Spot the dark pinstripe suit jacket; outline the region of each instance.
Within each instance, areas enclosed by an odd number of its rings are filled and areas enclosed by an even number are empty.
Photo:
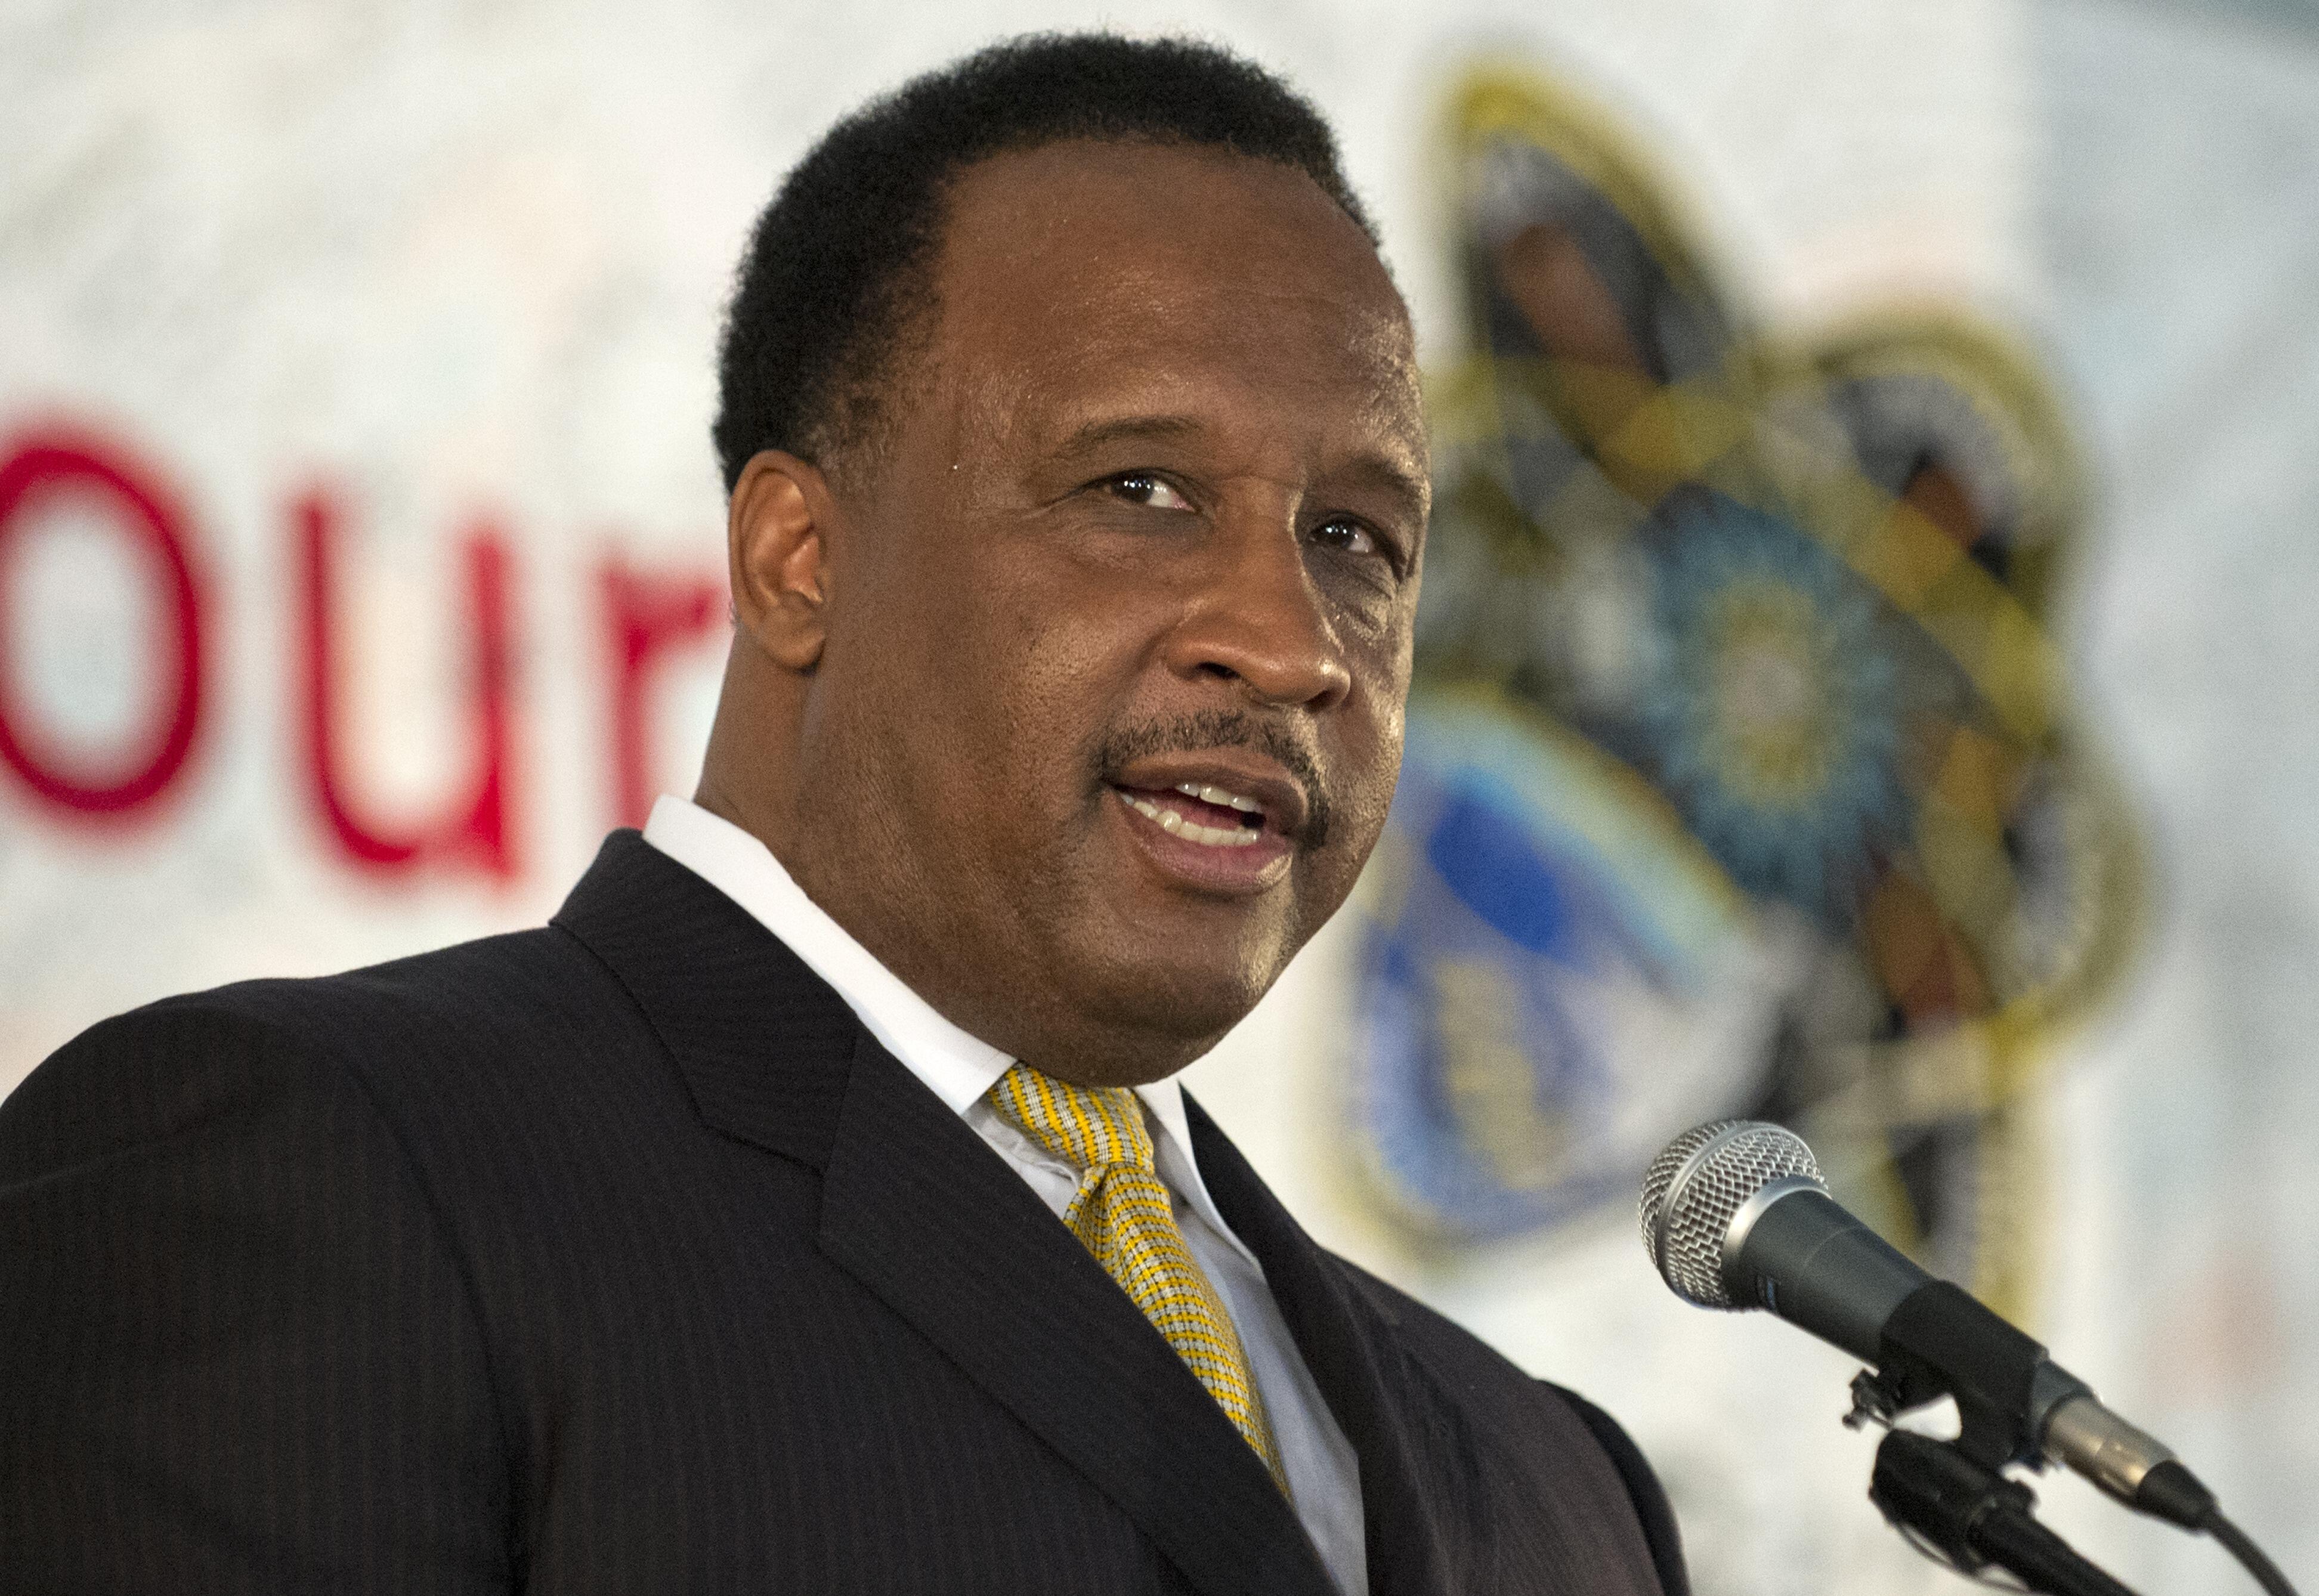
[[[615,835],[552,925],[325,980],[257,983],[168,1001],[99,1025],[57,1054],[0,1108],[0,1591],[79,1591],[1236,1592],[1328,1596],[1328,1582],[1293,1512],[1194,1376],[1024,1184],[866,1033],[833,992],[724,896],[627,833]],[[1261,1260],[1290,1329],[1359,1458],[1374,1591],[1570,1591],[1626,1596],[1683,1588],[1672,1519],[1647,1468],[1611,1421],[1312,1243],[1196,1107],[1195,1150],[1220,1209]]]

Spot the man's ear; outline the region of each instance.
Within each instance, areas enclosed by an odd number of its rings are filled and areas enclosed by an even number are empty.
[[[728,556],[736,625],[771,661],[796,672],[810,671],[818,661],[826,637],[826,607],[829,591],[828,530],[836,509],[826,479],[818,468],[783,451],[767,450],[755,455],[748,463],[728,500]]]

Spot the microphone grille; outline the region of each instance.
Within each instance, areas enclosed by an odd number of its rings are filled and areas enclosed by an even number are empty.
[[[1733,1300],[1722,1279],[1722,1247],[1732,1220],[1751,1197],[1773,1180],[1800,1176],[1819,1182],[1822,1174],[1808,1145],[1789,1130],[1764,1122],[1726,1120],[1698,1126],[1672,1141],[1654,1161],[1645,1177],[1638,1210],[1642,1239],[1655,1267],[1675,1294],[1701,1306],[1728,1309],[1748,1306]]]

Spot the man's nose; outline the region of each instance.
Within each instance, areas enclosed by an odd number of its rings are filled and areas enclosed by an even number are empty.
[[[1273,517],[1244,517],[1216,540],[1216,558],[1203,564],[1196,595],[1169,641],[1169,663],[1179,676],[1231,681],[1258,704],[1322,710],[1342,701],[1353,682],[1341,639],[1307,564],[1308,548],[1301,529]]]

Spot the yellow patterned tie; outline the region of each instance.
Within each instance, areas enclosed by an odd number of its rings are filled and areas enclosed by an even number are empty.
[[[1267,1466],[1285,1495],[1289,1489],[1278,1450],[1232,1322],[1214,1287],[1193,1257],[1174,1218],[1168,1190],[1154,1173],[1153,1142],[1134,1092],[1123,1087],[1088,1088],[1070,1085],[1018,1062],[989,1090],[995,1110],[1046,1149],[1082,1168],[1082,1178],[1063,1215],[1064,1222],[1188,1365]]]

